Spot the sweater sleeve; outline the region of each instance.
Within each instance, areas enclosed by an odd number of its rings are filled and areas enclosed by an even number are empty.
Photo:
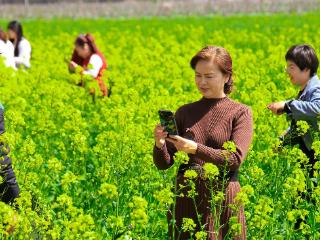
[[[96,78],[98,75],[100,70],[103,65],[103,62],[101,58],[97,54],[93,54],[90,59],[89,62],[89,68],[82,73],[85,74],[92,76],[94,78]]]
[[[233,171],[237,170],[244,159],[249,149],[250,145],[252,141],[253,133],[253,125],[252,114],[250,109],[246,108],[245,110],[240,112],[240,113],[233,121],[233,126],[230,141],[234,142],[236,147],[236,151],[230,154],[229,158],[227,159],[228,153],[225,149],[215,149],[198,143],[198,147],[195,156],[207,162],[209,162],[221,167],[225,165],[227,160],[227,168],[229,171]]]
[[[174,163],[173,157],[176,151],[177,151],[173,144],[169,142],[166,141],[162,148],[160,149],[154,145],[153,154],[153,156],[154,162],[157,168],[163,170],[170,168]]]
[[[24,39],[22,40],[21,40],[18,46],[19,50],[19,56],[15,57],[15,63],[18,65],[23,65],[28,68],[30,68],[31,49],[31,46],[29,42],[25,39]]]
[[[173,157],[177,150],[173,144],[167,141],[166,141],[162,148],[160,149],[154,145],[153,154],[153,159],[155,164],[158,169],[164,170],[170,168],[174,163]],[[182,124],[183,126],[182,120],[181,109],[180,109],[176,111],[175,117],[177,126],[179,134],[181,135],[182,131]]]

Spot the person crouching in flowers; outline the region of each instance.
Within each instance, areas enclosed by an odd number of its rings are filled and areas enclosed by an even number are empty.
[[[4,133],[5,133],[4,120],[4,108],[2,104],[0,102],[0,149],[1,157],[0,162],[1,172],[0,195],[0,199],[1,201],[11,205],[14,204],[14,200],[18,197],[19,197],[19,192],[20,192],[18,184],[16,180],[15,174],[12,168],[12,161],[10,157],[7,155],[10,153],[10,149],[5,140]]]
[[[319,61],[314,49],[308,45],[305,44],[301,45],[294,45],[288,50],[285,56],[286,64],[287,64],[286,71],[292,84],[300,88],[300,90],[296,98],[284,101],[276,102],[269,104],[267,108],[277,115],[286,114],[291,121],[291,125],[284,134],[280,137],[282,140],[282,146],[287,145],[298,145],[299,147],[309,160],[308,174],[310,178],[314,178],[314,166],[316,162],[315,152],[312,148],[313,138],[311,132],[314,131],[319,131],[318,120],[320,109],[320,83],[319,78],[317,75],[317,70],[319,65]],[[302,120],[306,121],[311,128],[303,135],[298,134],[298,121]],[[298,229],[303,219],[298,219],[295,224],[295,228]],[[302,164],[301,167],[305,168],[306,164]],[[314,184],[316,186],[315,181]]]
[[[80,67],[80,71],[79,71],[81,75],[86,75],[90,76],[95,79],[103,96],[108,96],[108,90],[103,80],[103,74],[107,67],[106,59],[103,55],[98,49],[96,45],[93,36],[88,33],[85,35],[81,34],[76,38],[74,51],[71,60],[68,64],[69,70],[71,73],[75,73],[78,67]],[[93,86],[90,90],[90,94],[95,95],[95,89]],[[84,86],[85,82],[82,80],[78,85]]]
[[[29,41],[24,37],[23,33],[23,29],[21,23],[17,21],[11,21],[8,25],[7,30],[8,28],[8,36],[14,47],[14,61],[17,69],[18,68],[22,68],[26,69],[31,67],[30,61],[31,57],[32,49]]]
[[[253,122],[251,110],[247,106],[230,99],[227,95],[231,92],[233,83],[232,76],[232,59],[226,49],[216,46],[207,46],[197,53],[191,60],[191,66],[195,72],[195,83],[202,96],[201,100],[181,106],[176,112],[175,117],[179,135],[169,135],[159,123],[155,128],[154,133],[155,145],[153,151],[154,162],[158,169],[167,169],[174,164],[173,156],[178,150],[189,154],[189,162],[180,166],[177,176],[176,184],[179,188],[174,210],[168,212],[169,234],[169,239],[189,239],[193,234],[189,231],[181,231],[184,219],[192,219],[195,224],[195,233],[200,231],[205,234],[207,239],[223,239],[228,235],[230,218],[235,214],[228,205],[234,203],[234,199],[240,190],[240,185],[238,179],[238,170],[248,151],[252,141],[253,131]],[[215,183],[223,193],[224,199],[219,206],[211,207],[212,200],[207,181],[199,175],[195,177],[191,169],[201,173],[204,167],[208,162],[220,168],[220,176]],[[236,218],[241,227],[240,233],[234,239],[246,239],[245,217],[243,207],[236,214]],[[195,178],[195,202],[188,196],[188,188],[185,188],[187,178]],[[222,147],[226,141],[232,141],[235,145],[235,151],[230,153]],[[174,217],[176,226],[172,232],[172,217]],[[225,185],[222,189],[223,179],[226,179]],[[218,231],[215,223],[219,222]],[[223,168],[227,169],[223,174]]]

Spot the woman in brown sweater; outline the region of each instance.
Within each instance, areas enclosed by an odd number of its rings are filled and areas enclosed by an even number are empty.
[[[175,239],[190,239],[190,232],[181,231],[183,218],[191,218],[197,224],[196,231],[200,231],[202,224],[207,234],[207,239],[224,239],[229,229],[229,218],[235,214],[228,206],[233,203],[236,196],[240,189],[240,185],[238,181],[238,170],[246,155],[252,141],[253,129],[252,115],[249,108],[228,98],[227,94],[231,92],[233,83],[232,76],[232,60],[228,52],[223,47],[209,46],[204,48],[193,57],[190,64],[195,71],[195,83],[203,97],[198,101],[180,107],[175,114],[179,135],[173,136],[168,134],[160,124],[155,127],[154,132],[155,144],[153,152],[154,162],[158,169],[167,169],[173,165],[173,156],[178,151],[183,151],[189,155],[189,163],[181,165],[178,172],[176,186],[186,186],[185,170],[196,169],[199,173],[205,163],[211,163],[217,166],[220,170],[226,168],[228,172],[224,189],[224,198],[218,218],[221,226],[218,233],[216,233],[214,223],[216,219],[212,214],[210,202],[210,191],[206,181],[200,174],[195,181],[197,194],[195,198],[196,208],[193,200],[187,196],[188,188],[182,188],[179,193],[183,192],[184,196],[180,195],[176,197],[175,211],[168,211],[169,233],[169,239],[173,238],[171,222],[173,212],[175,216]],[[237,213],[238,221],[241,225],[241,234],[234,239],[246,239],[245,217],[243,208]],[[227,141],[234,141],[237,151],[228,154],[222,146]],[[222,181],[219,177],[215,186],[221,186]],[[197,213],[201,220],[199,225]]]

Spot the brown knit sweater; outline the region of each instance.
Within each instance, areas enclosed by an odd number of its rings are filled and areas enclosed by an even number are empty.
[[[180,136],[193,140],[199,145],[195,154],[189,154],[189,164],[196,164],[201,166],[205,163],[212,163],[220,167],[226,164],[226,153],[222,146],[226,141],[233,141],[236,146],[236,152],[232,153],[227,163],[227,170],[233,173],[237,171],[245,157],[250,145],[252,141],[253,130],[252,115],[250,109],[246,106],[236,102],[227,97],[216,99],[209,99],[203,98],[196,102],[182,106],[177,111],[175,115],[178,129]],[[215,239],[212,211],[209,204],[210,198],[210,193],[204,180],[198,178],[196,182],[196,187],[198,195],[196,200],[198,213],[202,215],[202,220],[201,225],[206,225],[205,228],[208,234],[208,239]],[[218,239],[223,239],[228,231],[228,220],[232,215],[232,211],[228,208],[228,204],[232,203],[235,196],[240,190],[240,186],[235,173],[231,175],[225,190],[225,199],[223,205],[223,211],[220,217],[220,225],[223,225],[218,235]],[[193,218],[197,224],[196,209],[190,198],[186,197],[177,197],[175,209],[176,229],[175,239],[180,233],[180,239],[189,239],[190,233],[179,232],[182,224],[182,218]],[[153,153],[155,165],[160,169],[166,169],[172,166],[174,153],[177,151],[173,144],[166,141],[165,145],[160,149],[155,146]],[[238,215],[238,219],[242,226],[242,234],[236,239],[246,239],[246,234],[245,221],[243,208]],[[177,178],[177,186],[185,184],[185,179],[179,170]],[[168,216],[170,221],[172,216],[170,210]],[[172,235],[171,227],[169,225],[169,235]],[[197,230],[201,229],[198,223]]]

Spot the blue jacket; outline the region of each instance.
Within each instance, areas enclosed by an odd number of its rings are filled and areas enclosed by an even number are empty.
[[[318,116],[320,112],[320,81],[317,75],[314,75],[308,82],[305,88],[299,98],[295,100],[291,100],[286,102],[288,107],[291,112],[287,114],[288,117],[297,121],[302,120],[308,122],[310,126],[312,126],[314,130],[319,130],[318,125]],[[311,150],[313,140],[310,131],[304,136],[303,135],[303,140],[307,148]]]

